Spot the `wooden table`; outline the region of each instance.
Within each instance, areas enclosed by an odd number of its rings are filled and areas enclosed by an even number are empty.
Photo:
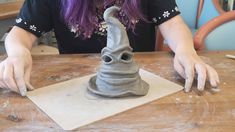
[[[25,0],[16,0],[16,2],[9,2],[0,4],[0,20],[2,20],[16,17],[17,16],[22,5],[24,1]]]
[[[172,95],[168,96],[134,109],[125,112],[109,118],[78,129],[81,131],[108,131],[157,131],[161,130],[166,131],[188,131],[192,130],[201,131],[235,131],[235,60],[225,58],[225,54],[235,54],[235,51],[228,51],[224,52],[220,52],[200,52],[199,55],[208,63],[215,67],[220,75],[221,81],[220,88],[223,90],[219,93],[213,94],[207,91],[200,95],[193,91],[187,94],[182,91]],[[39,56],[33,56],[33,60],[34,60],[31,83],[37,88],[73,78],[83,76],[95,72],[100,62],[99,55],[93,54],[89,54],[87,55],[61,55]],[[62,129],[56,124],[27,98],[24,98],[5,90],[0,90],[0,130],[11,131],[62,131]],[[172,65],[172,57],[169,53],[163,52],[156,53],[138,53],[134,55],[141,68],[148,70],[167,79],[182,85],[184,81],[174,72]]]

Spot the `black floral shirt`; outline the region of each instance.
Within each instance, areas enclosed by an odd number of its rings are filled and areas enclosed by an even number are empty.
[[[87,39],[83,39],[77,35],[76,31],[77,31],[76,27],[69,27],[65,24],[61,18],[60,3],[61,0],[25,0],[22,8],[16,20],[16,24],[15,25],[33,34],[38,37],[47,32],[52,30],[55,32],[55,36],[57,40],[59,50],[61,54],[84,53],[96,53],[100,52],[102,48],[106,46],[106,27],[105,23],[101,20],[97,30],[95,30],[91,37]],[[159,25],[172,18],[180,13],[176,4],[174,0],[142,0],[141,2],[142,10],[144,14],[150,22],[139,21],[136,25],[135,32],[134,34],[131,29],[127,31],[131,46],[135,52],[139,52],[154,51],[155,47],[155,26]]]

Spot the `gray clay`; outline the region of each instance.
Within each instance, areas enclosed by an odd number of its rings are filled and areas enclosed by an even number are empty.
[[[137,64],[133,60],[133,56],[132,49],[130,46],[128,37],[125,28],[120,21],[113,16],[121,9],[118,7],[114,6],[107,9],[104,13],[104,19],[106,22],[108,27],[107,30],[107,46],[101,50],[101,55],[102,63],[98,72],[96,76],[92,77],[89,82],[88,90],[93,93],[101,96],[108,97],[116,97],[137,96],[142,96],[147,94],[149,86],[146,82],[142,80],[139,74],[139,68]]]

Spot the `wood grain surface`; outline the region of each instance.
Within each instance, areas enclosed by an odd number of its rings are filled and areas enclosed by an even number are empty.
[[[25,0],[16,0],[16,2],[9,2],[0,4],[0,20],[2,20],[16,17],[17,16],[22,5],[24,1]]]
[[[224,56],[227,54],[235,54],[235,51],[215,51],[213,52],[199,52],[199,54],[203,60],[214,67],[218,72],[220,76],[221,84],[220,83],[221,92],[215,94],[210,92],[208,84],[207,89],[204,93],[199,93],[195,90],[196,84],[193,87],[193,91],[189,93],[185,93],[182,91],[134,109],[84,127],[80,128],[79,131],[102,131],[106,132],[115,131],[167,131],[235,131],[235,61]],[[80,77],[88,74],[95,73],[100,63],[100,59],[98,54],[84,54],[82,55],[49,55],[33,56],[33,70],[31,76],[31,81],[34,87],[38,88],[77,77]],[[21,97],[18,95],[7,90],[0,90],[0,131],[62,131],[62,129],[57,125],[39,109],[27,98]],[[183,85],[184,80],[179,77],[173,69],[173,56],[166,52],[153,52],[151,53],[136,53],[135,57],[141,68],[161,76],[169,80],[177,83]],[[1,56],[1,60],[3,60],[5,56]]]

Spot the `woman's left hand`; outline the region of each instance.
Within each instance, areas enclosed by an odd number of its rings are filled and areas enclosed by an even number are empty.
[[[198,90],[202,91],[204,90],[206,81],[209,80],[210,84],[211,84],[212,88],[217,88],[219,83],[219,78],[217,72],[210,66],[203,62],[194,49],[193,38],[192,34],[180,15],[178,15],[165,22],[160,25],[159,26],[160,31],[171,49],[175,53],[174,62],[174,67],[177,72],[185,79],[185,92],[189,92],[192,86],[194,79],[194,78],[197,73],[197,86]]]
[[[182,50],[178,52],[175,52],[174,63],[174,68],[185,80],[185,92],[189,92],[192,86],[195,76],[196,74],[197,76],[197,87],[199,91],[203,91],[204,90],[206,81],[209,80],[210,84],[211,84],[212,88],[217,88],[219,83],[219,77],[215,69],[210,66],[202,61],[201,59],[194,50],[192,51]]]

